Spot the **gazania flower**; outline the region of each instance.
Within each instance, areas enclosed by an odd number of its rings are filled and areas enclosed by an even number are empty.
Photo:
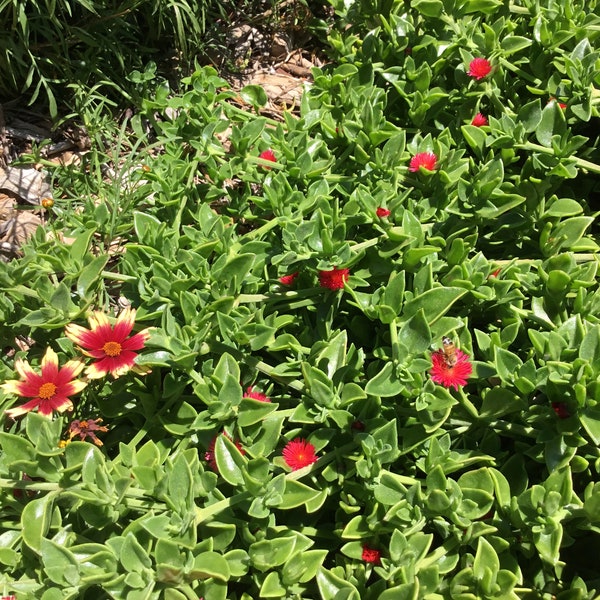
[[[371,548],[364,544],[362,554],[362,560],[368,563],[376,565],[381,565],[381,553],[379,550]]]
[[[100,417],[99,419],[78,420],[74,420],[70,423],[68,432],[69,440],[70,442],[75,436],[79,436],[80,440],[83,441],[89,437],[94,444],[98,446],[103,446],[103,442],[98,438],[95,432],[108,432],[108,427],[99,425],[103,421]]]
[[[315,447],[309,442],[301,438],[297,438],[287,443],[282,452],[283,457],[287,465],[294,471],[314,463],[318,460],[315,454]]]
[[[205,453],[204,458],[209,464],[210,468],[216,473],[219,473],[217,462],[216,463],[215,448],[216,442],[219,436],[219,435],[223,435],[231,440],[231,438],[226,432],[222,432],[221,434],[217,434],[211,441]],[[242,455],[246,453],[245,452],[240,442],[238,440],[235,445]]]
[[[267,161],[276,162],[277,160],[275,154],[271,149],[267,149],[259,154],[259,158]],[[270,167],[266,166],[262,167],[270,171]]]
[[[279,282],[284,285],[292,285],[295,280],[298,276],[300,272],[295,272],[290,274],[282,276],[279,278]]]
[[[253,391],[253,386],[249,386],[244,394],[243,398],[254,399],[263,402],[270,402],[270,399],[266,395],[261,392]]]
[[[563,419],[569,418],[571,416],[568,410],[567,405],[563,402],[551,402],[551,406],[558,418]]]
[[[491,64],[487,59],[483,58],[475,58],[470,62],[469,67],[468,75],[474,78],[479,81],[484,78],[491,73],[492,68]]]
[[[69,397],[78,393],[86,387],[86,382],[74,378],[84,369],[84,363],[79,360],[68,361],[61,369],[59,367],[57,354],[49,347],[41,361],[41,373],[37,373],[27,362],[20,359],[15,360],[15,368],[21,377],[21,380],[13,380],[7,381],[1,386],[5,391],[33,399],[20,406],[7,410],[6,415],[13,418],[35,409],[44,416],[51,416],[54,410],[61,413],[67,410],[72,410],[73,405]]]
[[[411,172],[418,172],[421,167],[426,170],[431,171],[435,170],[437,163],[437,156],[432,152],[422,152],[418,153],[411,158],[408,170]]]
[[[67,337],[80,347],[85,355],[93,358],[98,361],[88,367],[86,373],[89,378],[100,378],[110,373],[115,379],[132,369],[140,373],[146,373],[147,371],[135,366],[137,351],[143,348],[150,335],[147,329],[134,335],[130,336],[135,320],[135,310],[126,307],[118,317],[115,324],[111,326],[107,315],[100,311],[96,311],[88,319],[92,330],[87,329],[75,324],[66,325],[65,333]]]
[[[470,124],[477,127],[486,126],[488,125],[488,120],[486,116],[479,112],[475,116]]]
[[[336,290],[343,289],[345,283],[349,277],[349,268],[339,268],[335,267],[333,270],[327,271],[319,271],[319,282],[320,286],[332,290]]]
[[[381,218],[388,217],[391,213],[392,212],[388,209],[383,207],[378,207],[376,210],[376,215]]]
[[[457,391],[459,386],[464,386],[472,372],[472,367],[469,356],[460,350],[456,348],[455,364],[449,365],[443,350],[441,349],[433,353],[432,358],[432,368],[430,371],[431,378],[435,383],[440,384],[446,387],[454,387]]]

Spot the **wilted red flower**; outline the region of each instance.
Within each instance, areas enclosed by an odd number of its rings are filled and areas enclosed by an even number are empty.
[[[381,565],[381,552],[378,550],[370,547],[364,544],[362,554],[362,558],[365,562],[370,563],[376,565]]]
[[[334,269],[329,271],[319,271],[319,280],[320,286],[333,290],[343,289],[345,283],[349,277],[349,268],[340,268],[334,267]]]
[[[214,472],[219,473],[217,462],[216,463],[215,448],[216,442],[219,436],[219,435],[223,435],[230,440],[232,439],[227,432],[223,432],[220,434],[218,434],[212,439],[205,453],[204,458],[209,464],[209,465]],[[246,453],[239,441],[236,441],[235,445],[239,452],[243,455]]]
[[[408,170],[411,172],[418,172],[421,167],[426,170],[431,171],[435,170],[437,163],[437,156],[432,152],[422,152],[416,154],[411,158]]]
[[[376,210],[376,215],[381,218],[388,217],[391,213],[392,212],[388,209],[383,207],[378,207]]]
[[[365,430],[365,425],[363,422],[359,420],[355,420],[351,425],[351,430],[361,432]]]
[[[259,154],[259,158],[267,161],[276,162],[277,160],[275,154],[272,149],[268,149],[266,150],[265,150]],[[267,166],[262,167],[270,171],[270,167]]]
[[[318,460],[315,454],[315,447],[309,442],[301,438],[297,438],[287,443],[282,452],[283,457],[287,465],[294,471],[314,463]]]
[[[20,406],[5,411],[6,415],[13,418],[35,409],[44,416],[51,416],[54,411],[62,412],[73,409],[73,405],[69,397],[78,393],[86,387],[86,382],[74,378],[84,369],[84,363],[79,360],[69,361],[59,370],[58,355],[49,347],[41,361],[41,374],[37,374],[25,360],[16,359],[15,368],[22,380],[13,380],[7,381],[1,386],[6,392],[33,399]]]
[[[457,391],[459,386],[464,386],[472,372],[472,367],[469,356],[460,350],[456,348],[455,364],[450,365],[443,350],[441,349],[432,354],[432,368],[430,371],[431,378],[434,382],[442,385],[446,387],[454,387]]]
[[[282,276],[279,278],[279,282],[284,285],[292,285],[295,280],[298,276],[300,272],[295,272],[290,274]]]
[[[254,399],[263,402],[270,402],[270,400],[263,392],[253,391],[253,386],[249,386],[244,394],[243,398]]]
[[[568,410],[567,405],[563,402],[555,402],[557,401],[551,403],[552,408],[556,415],[561,419],[565,419],[571,416]]]
[[[475,58],[470,62],[469,67],[468,75],[475,78],[476,80],[480,80],[484,78],[489,75],[492,69],[491,63],[487,59],[483,58]]]
[[[500,267],[496,269],[491,273],[490,274],[488,278],[497,278],[501,271],[501,267]]]
[[[108,427],[99,425],[103,420],[100,418],[97,419],[79,420],[74,420],[70,423],[68,432],[69,440],[70,442],[77,434],[82,442],[89,437],[94,444],[98,446],[103,446],[103,442],[97,437],[95,432],[108,432]]]
[[[548,105],[549,104],[553,102],[557,102],[559,107],[564,110],[565,108],[566,110],[567,105],[566,103],[560,102],[555,98],[554,97],[550,97],[548,101]]]
[[[86,369],[86,373],[89,378],[100,378],[110,373],[115,379],[132,369],[139,373],[147,373],[148,371],[135,365],[136,352],[143,348],[150,335],[147,329],[129,337],[134,325],[136,311],[127,307],[118,317],[114,326],[111,326],[107,315],[100,311],[93,312],[88,319],[92,330],[87,329],[75,324],[68,324],[65,329],[66,336],[81,348],[83,354],[98,360]]]
[[[475,116],[470,124],[477,127],[486,126],[488,125],[488,120],[486,116],[479,112]]]

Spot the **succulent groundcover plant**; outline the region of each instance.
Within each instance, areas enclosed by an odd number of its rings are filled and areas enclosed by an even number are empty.
[[[296,112],[286,111],[280,121],[264,110],[264,91],[250,85],[240,94],[254,109],[241,110],[238,96],[211,67],[197,69],[175,94],[161,83],[145,96],[115,139],[117,153],[94,145],[82,164],[53,166],[56,193],[44,223],[15,260],[0,263],[3,356],[0,366],[3,430],[0,434],[0,591],[6,598],[168,600],[339,599],[591,599],[600,595],[596,550],[600,541],[600,346],[597,203],[599,191],[598,111],[600,22],[595,2],[469,0],[378,3],[331,1],[337,17],[328,34],[334,63],[316,70]],[[110,180],[98,166],[111,160],[115,176]]]

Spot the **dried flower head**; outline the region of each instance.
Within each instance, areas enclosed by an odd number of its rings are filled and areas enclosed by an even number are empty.
[[[79,360],[68,361],[61,369],[59,367],[57,354],[49,347],[41,361],[41,372],[37,373],[26,361],[19,359],[15,360],[15,368],[22,380],[13,380],[7,381],[1,386],[6,392],[33,399],[20,406],[5,411],[6,415],[13,418],[35,409],[44,416],[51,416],[54,410],[61,413],[67,410],[72,410],[73,405],[69,397],[78,393],[86,387],[86,382],[74,378],[84,369],[84,363]]]
[[[431,378],[434,382],[442,385],[446,387],[454,387],[457,391],[460,386],[464,386],[472,372],[472,367],[469,356],[457,348],[453,357],[453,361],[449,361],[446,354],[442,348],[432,354],[432,367],[430,371]]]
[[[287,465],[294,471],[315,463],[317,459],[315,452],[315,447],[309,442],[301,438],[297,438],[287,443],[282,452],[283,457]]]
[[[349,268],[339,268],[335,267],[333,270],[327,271],[319,271],[319,282],[320,286],[332,290],[336,290],[343,289],[345,283],[349,277]]]
[[[489,125],[488,124],[488,120],[486,116],[479,112],[475,116],[472,120],[471,125],[478,127],[485,126]]]
[[[108,432],[108,427],[99,425],[103,421],[99,417],[98,419],[74,420],[70,423],[68,432],[69,442],[77,435],[81,441],[85,441],[88,437],[96,446],[103,446],[103,442],[97,437],[96,432]]]
[[[428,171],[432,171],[436,169],[438,157],[432,152],[422,152],[416,154],[412,157],[410,161],[408,170],[411,172],[418,172],[422,168]]]
[[[53,198],[49,197],[43,197],[40,203],[43,208],[48,209],[52,208],[54,206],[54,202]]]
[[[146,374],[147,370],[136,366],[135,361],[138,351],[143,349],[150,335],[147,329],[131,336],[132,329],[135,322],[135,310],[126,307],[118,317],[113,327],[111,325],[107,315],[100,311],[96,311],[88,318],[91,329],[89,330],[75,324],[67,325],[65,331],[66,336],[79,346],[84,354],[97,360],[85,370],[88,378],[100,378],[110,373],[115,379],[130,370]]]
[[[484,78],[491,73],[492,69],[491,63],[487,59],[483,58],[475,58],[470,62],[469,67],[468,75],[474,78],[479,81]]]
[[[566,404],[567,403],[561,402],[557,402],[555,401],[550,404],[553,410],[559,419],[565,419],[571,416]]]

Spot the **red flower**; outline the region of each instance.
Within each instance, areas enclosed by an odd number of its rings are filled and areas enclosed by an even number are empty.
[[[381,218],[388,217],[391,213],[392,212],[388,209],[383,207],[378,207],[376,210],[376,215]]]
[[[365,430],[365,425],[363,422],[359,420],[355,420],[351,425],[351,430],[361,432]]]
[[[277,162],[277,160],[275,154],[271,149],[267,149],[259,154],[259,158],[264,160],[273,162]],[[261,165],[261,166],[266,169],[268,170],[272,169],[268,166],[265,166]]]
[[[243,397],[244,398],[254,399],[263,402],[270,402],[270,399],[266,395],[261,392],[253,391],[253,386],[249,386],[246,391]]]
[[[431,378],[434,382],[442,385],[446,387],[454,387],[457,391],[459,386],[464,386],[472,372],[472,366],[470,362],[469,356],[460,350],[456,349],[455,364],[449,365],[444,351],[441,349],[433,353],[432,358],[432,368],[430,371]]]
[[[566,404],[562,402],[552,402],[551,404],[552,408],[557,416],[561,419],[565,419],[571,416],[569,412]]]
[[[49,347],[41,361],[41,374],[36,373],[26,361],[19,359],[15,360],[15,368],[22,379],[6,381],[1,387],[7,392],[33,399],[18,407],[5,411],[6,415],[13,418],[35,409],[44,416],[51,416],[54,411],[62,412],[73,409],[73,405],[69,397],[78,393],[87,386],[86,382],[74,378],[84,369],[84,363],[79,360],[68,361],[63,367],[59,369],[57,354]]]
[[[345,283],[349,277],[349,268],[339,268],[335,267],[333,270],[327,271],[319,271],[319,282],[321,287],[327,288],[333,290],[343,289]]]
[[[4,596],[0,597],[0,600],[16,600],[16,595],[7,595],[9,596]]]
[[[282,452],[283,457],[287,465],[294,471],[314,463],[318,460],[315,454],[315,447],[307,441],[301,438],[297,438],[287,443]]]
[[[475,78],[476,80],[480,80],[484,78],[489,75],[492,69],[491,63],[487,59],[483,58],[475,58],[470,62],[469,67],[468,75]]]
[[[490,278],[497,278],[501,271],[501,267],[500,267],[496,269],[487,277]]]
[[[279,278],[279,282],[284,285],[292,285],[295,280],[298,276],[300,272],[296,272],[283,276]]]
[[[205,453],[204,458],[209,464],[209,465],[214,472],[219,473],[218,466],[216,461],[215,452],[215,446],[219,435],[223,435],[231,440],[231,437],[225,432],[220,433],[222,434],[217,434],[211,441]],[[241,444],[238,440],[235,445],[239,452],[244,456],[245,452],[241,445]]]
[[[553,97],[550,97],[548,101],[548,105],[549,104],[553,102],[558,102],[559,107],[564,110],[567,106],[567,104],[562,102],[557,101],[557,99]]]
[[[471,123],[471,125],[478,127],[485,126],[489,125],[488,124],[488,120],[486,116],[481,113],[477,113],[473,119]]]
[[[379,550],[371,548],[364,544],[362,554],[362,558],[365,562],[370,563],[376,565],[381,565],[381,553]]]
[[[430,152],[422,152],[418,153],[411,158],[408,170],[411,172],[418,172],[421,167],[426,170],[431,171],[435,170],[437,163],[437,157],[434,153]]]
[[[107,432],[108,428],[105,426],[99,426],[103,419],[99,418],[100,419],[78,420],[74,420],[70,423],[68,432],[69,440],[70,441],[76,436],[78,435],[81,441],[85,441],[85,439],[89,437],[94,444],[101,447],[104,443],[97,437],[95,432]]]
[[[84,354],[98,360],[87,368],[86,373],[89,378],[100,378],[110,373],[115,379],[132,369],[139,373],[147,373],[148,371],[135,365],[136,352],[143,348],[150,335],[147,329],[129,337],[135,321],[135,310],[127,308],[118,316],[115,325],[111,326],[107,315],[99,311],[94,312],[88,319],[91,327],[91,331],[75,324],[67,325],[65,331],[66,336],[79,346]]]

